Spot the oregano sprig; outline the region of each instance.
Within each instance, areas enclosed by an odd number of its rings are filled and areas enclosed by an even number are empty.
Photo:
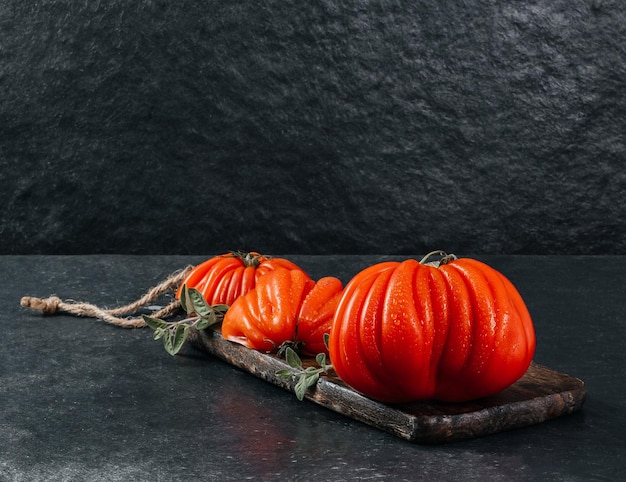
[[[157,340],[162,338],[165,349],[170,355],[174,355],[178,353],[187,339],[189,334],[190,328],[193,327],[198,330],[203,330],[213,325],[222,321],[224,315],[228,309],[228,305],[209,305],[200,292],[194,288],[189,288],[185,285],[183,285],[180,298],[181,306],[190,316],[182,320],[171,322],[167,322],[163,320],[146,315],[143,315],[143,319],[148,326],[154,330],[153,338]]]
[[[319,353],[316,357],[316,361],[319,367],[311,366],[304,368],[301,359],[294,349],[288,345],[284,351],[286,363],[292,368],[299,370],[295,372],[293,370],[283,369],[277,371],[276,376],[283,378],[290,378],[297,381],[294,389],[297,399],[302,401],[308,388],[314,386],[318,381],[322,373],[327,373],[333,366],[326,363],[326,353]],[[324,334],[324,343],[328,346],[328,340],[329,334]]]

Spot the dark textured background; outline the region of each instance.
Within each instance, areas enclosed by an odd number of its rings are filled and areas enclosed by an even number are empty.
[[[494,1],[215,1],[199,0],[137,1],[107,0],[87,2],[4,0],[0,5],[0,253],[212,253],[232,249],[253,249],[270,253],[416,253],[438,248],[464,253],[626,253],[625,204],[626,171],[626,11],[618,0]]]

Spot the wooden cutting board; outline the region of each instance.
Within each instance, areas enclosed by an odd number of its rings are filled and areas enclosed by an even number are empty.
[[[586,396],[585,384],[576,378],[533,363],[522,378],[513,385],[497,395],[471,402],[457,404],[434,402],[421,402],[399,405],[387,405],[372,400],[357,393],[333,375],[322,375],[316,386],[309,389],[304,398],[327,408],[415,443],[436,444],[473,438],[535,424],[577,411],[582,407]],[[202,331],[192,330],[189,339],[193,346],[273,384],[293,392],[295,381],[275,376],[278,370],[285,369],[294,370],[282,359],[272,354],[262,353],[223,339],[217,328]],[[304,359],[304,366],[316,364],[314,359]]]

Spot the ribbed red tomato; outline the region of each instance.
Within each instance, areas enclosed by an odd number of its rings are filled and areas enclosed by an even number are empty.
[[[529,312],[518,291],[504,275],[483,263],[469,258],[457,259],[452,255],[443,258],[441,263],[435,266],[411,260],[400,262],[384,262],[367,268],[358,274],[347,284],[336,312],[329,340],[330,358],[336,373],[349,385],[366,396],[386,403],[399,403],[430,399],[451,402],[466,401],[495,394],[518,380],[530,365],[535,349],[535,333]]]
[[[245,252],[237,251],[215,256],[194,267],[185,278],[175,296],[179,299],[183,284],[190,288],[194,288],[201,292],[207,302],[211,305],[221,304],[230,305],[240,296],[251,290],[261,276],[280,267],[293,270],[302,270],[299,266],[284,258],[266,256],[255,252]]]
[[[341,281],[333,277],[325,277],[316,282],[300,270],[290,270],[280,267],[258,279],[254,289],[236,300],[225,314],[221,329],[222,336],[228,340],[242,344],[250,348],[263,351],[274,351],[286,342],[294,342],[303,354],[314,355],[327,351],[324,341],[324,334],[330,332],[330,325],[343,288]]]

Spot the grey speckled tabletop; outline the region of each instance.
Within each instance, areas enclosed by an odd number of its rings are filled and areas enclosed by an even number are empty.
[[[538,341],[535,362],[583,379],[589,391],[582,411],[538,425],[461,442],[432,446],[413,444],[306,401],[301,403],[290,393],[186,346],[180,356],[170,357],[147,330],[117,328],[100,321],[60,315],[47,318],[19,307],[22,295],[47,296],[51,294],[112,307],[132,301],[171,272],[206,259],[201,256],[4,256],[0,257],[0,325],[3,338],[0,353],[0,481],[286,480],[617,480],[626,468],[626,390],[623,377],[626,370],[626,304],[623,297],[626,257],[536,256],[476,256],[504,273],[517,286],[533,315]],[[346,281],[364,266],[388,257],[382,256],[291,256],[313,276],[334,275]]]

